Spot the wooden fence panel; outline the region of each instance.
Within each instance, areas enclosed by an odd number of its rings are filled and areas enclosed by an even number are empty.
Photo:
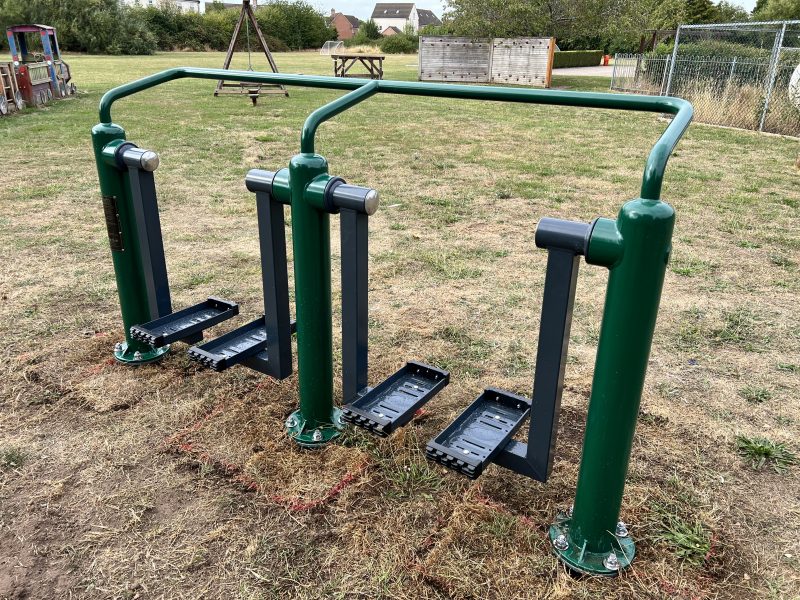
[[[501,83],[543,87],[549,87],[555,43],[552,38],[514,38],[474,39],[462,37],[438,36],[420,37],[419,56],[419,80],[478,83]]]
[[[468,38],[442,36],[444,37],[420,37],[419,58],[419,80],[456,82],[487,83],[491,81],[491,61],[492,43],[490,39],[476,40]]]
[[[554,46],[551,38],[495,38],[493,42],[492,63],[492,82],[543,87],[549,87],[549,75],[552,63],[551,58],[551,50]]]

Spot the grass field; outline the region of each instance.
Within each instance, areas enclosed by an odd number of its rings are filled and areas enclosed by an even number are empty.
[[[381,190],[382,205],[370,224],[370,310],[371,384],[377,383],[411,358],[450,369],[453,381],[406,430],[381,441],[355,431],[320,452],[301,451],[283,434],[283,421],[297,404],[296,375],[280,384],[241,367],[217,375],[189,362],[181,344],[160,364],[134,369],[114,364],[110,350],[121,337],[118,303],[89,135],[104,90],[172,65],[220,66],[222,54],[179,54],[144,57],[70,57],[80,97],[0,120],[0,554],[0,598],[799,598],[800,594],[800,466],[793,464],[800,445],[800,277],[800,179],[797,139],[693,125],[670,161],[663,193],[679,216],[621,514],[638,543],[635,566],[618,579],[571,578],[552,558],[546,536],[549,521],[573,498],[607,274],[585,264],[580,272],[555,467],[546,486],[493,467],[473,483],[424,460],[424,445],[487,385],[530,394],[546,254],[532,244],[536,222],[542,215],[580,220],[614,216],[622,202],[637,195],[644,159],[666,122],[655,115],[378,96],[322,126],[318,146],[336,176]],[[265,98],[254,108],[245,97],[212,98],[213,82],[183,80],[119,101],[113,114],[133,142],[161,153],[156,176],[174,304],[180,308],[214,294],[241,302],[243,319],[258,315],[262,301],[254,198],[242,184],[248,168],[280,169],[298,149],[300,126],[307,115],[337,93],[293,88],[289,98]],[[313,54],[277,54],[282,72],[330,73],[329,59]],[[416,57],[390,56],[386,65],[387,78],[415,79]],[[554,77],[554,86],[604,90],[608,80]],[[334,308],[338,302],[338,230],[334,219]]]

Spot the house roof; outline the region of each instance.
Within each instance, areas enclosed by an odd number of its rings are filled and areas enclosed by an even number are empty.
[[[442,24],[440,20],[431,10],[423,9],[417,9],[418,16],[419,22],[419,27],[423,27],[427,25],[437,25],[437,26]]]
[[[389,26],[384,29],[381,33],[382,36],[401,34],[402,32],[400,29],[395,26]],[[387,33],[390,32],[392,33]]]
[[[408,19],[414,6],[414,3],[376,3],[371,18],[387,18]]]
[[[352,15],[348,15],[339,12],[332,14],[330,18],[326,18],[326,23],[331,24],[336,17],[340,15],[347,19],[353,29],[358,29],[360,25],[360,19]]]

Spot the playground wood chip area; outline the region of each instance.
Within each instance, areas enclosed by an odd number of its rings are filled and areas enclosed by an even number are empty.
[[[800,143],[795,139],[693,124],[669,162],[662,196],[677,209],[676,229],[621,512],[638,547],[632,567],[617,578],[571,577],[553,557],[546,531],[557,511],[568,508],[574,493],[608,271],[583,264],[580,268],[554,469],[546,486],[493,465],[473,482],[424,459],[425,444],[489,385],[530,396],[547,252],[534,248],[535,223],[544,216],[584,221],[615,216],[623,202],[638,195],[644,159],[666,123],[659,115],[379,95],[321,126],[317,150],[328,158],[332,174],[381,191],[381,207],[370,220],[370,384],[375,385],[411,359],[450,370],[452,382],[403,429],[383,440],[354,429],[320,451],[301,450],[285,435],[283,421],[297,406],[297,374],[280,383],[240,366],[218,374],[189,361],[181,343],[160,363],[134,368],[114,363],[111,349],[123,338],[118,300],[90,137],[103,91],[174,65],[220,66],[222,53],[170,53],[147,57],[69,56],[79,96],[0,120],[0,516],[0,598],[500,598],[799,598],[800,590],[800,330]],[[181,80],[117,102],[113,114],[135,144],[159,152],[162,164],[155,173],[174,307],[189,306],[212,295],[240,302],[242,324],[263,311],[255,201],[243,184],[249,168],[282,169],[298,151],[300,127],[308,114],[340,93],[291,87],[288,98],[213,97],[214,81]],[[280,71],[330,75],[330,57],[309,53],[275,54]],[[339,220],[332,220],[335,357],[339,342]],[[414,57],[387,56],[385,79],[416,79]],[[608,79],[556,76],[554,87],[605,92]]]

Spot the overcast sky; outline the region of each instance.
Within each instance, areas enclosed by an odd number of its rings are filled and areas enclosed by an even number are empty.
[[[353,15],[363,20],[369,19],[375,4],[374,0],[334,0],[332,4],[330,0],[323,2],[316,0],[313,2],[325,15],[330,13],[331,8],[335,8],[337,12],[341,12]],[[440,19],[444,11],[444,2],[439,0],[422,0],[417,3],[418,8],[431,9]],[[756,0],[729,0],[734,4],[738,4],[750,12],[754,7]]]

